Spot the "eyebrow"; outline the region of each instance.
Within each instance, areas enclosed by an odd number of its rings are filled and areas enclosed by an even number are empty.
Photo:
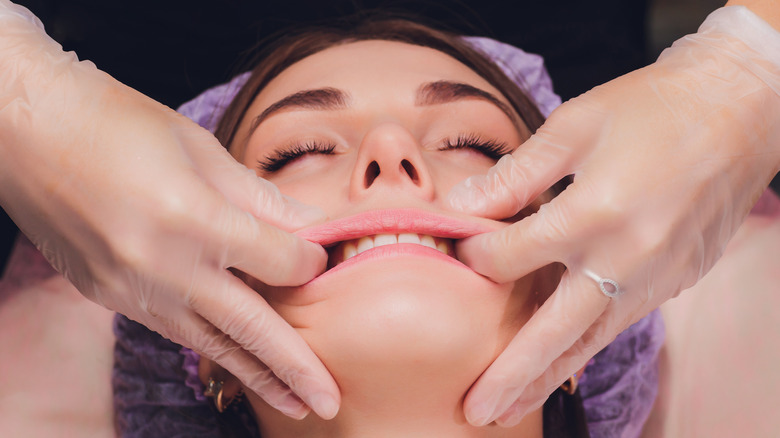
[[[509,106],[490,93],[468,84],[449,81],[436,81],[423,84],[418,88],[415,106],[426,106],[450,103],[466,99],[480,99],[491,103],[497,107],[513,122],[518,130],[522,124]],[[274,114],[286,109],[301,108],[323,111],[345,109],[349,106],[349,95],[342,90],[330,87],[300,91],[283,98],[271,105],[252,121],[249,131],[250,136],[261,123]]]
[[[297,108],[303,108],[317,110],[333,110],[344,109],[348,107],[348,95],[343,91],[335,88],[327,87],[325,88],[299,91],[284,98],[272,104],[253,120],[250,126],[250,134],[256,129],[259,124],[272,115],[284,109]]]
[[[500,100],[494,95],[488,92],[468,84],[448,81],[438,81],[422,84],[418,90],[415,105],[420,106],[443,104],[461,100],[474,98],[487,101],[498,107],[519,129],[520,124],[518,119],[511,107]]]

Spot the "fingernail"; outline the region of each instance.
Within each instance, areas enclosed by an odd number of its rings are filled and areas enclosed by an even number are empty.
[[[449,193],[447,199],[452,209],[466,212],[473,211],[478,211],[484,208],[485,201],[484,197],[480,196],[480,192],[475,183],[475,177],[470,177],[453,187]]]
[[[491,420],[495,407],[491,404],[486,403],[482,403],[469,410],[466,414],[467,420],[471,425],[479,427],[487,425]]]
[[[327,215],[321,208],[303,203],[289,196],[283,195],[285,202],[290,209],[293,216],[291,219],[299,225],[307,225],[323,221],[327,219]]]
[[[294,419],[300,420],[306,417],[310,413],[310,408],[295,395],[291,393],[287,395],[284,399],[274,404],[274,407],[285,415]]]
[[[517,407],[512,409],[511,408],[511,412],[506,412],[496,420],[497,424],[503,427],[513,427],[520,423],[520,422],[526,413],[526,409],[524,408]]]
[[[310,399],[311,407],[320,417],[326,420],[334,418],[338,412],[339,408],[339,403],[330,395],[326,393],[319,393],[313,395]]]

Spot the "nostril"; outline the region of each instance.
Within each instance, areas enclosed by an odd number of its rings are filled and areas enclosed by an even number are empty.
[[[418,185],[419,177],[418,173],[412,163],[405,159],[401,163],[402,168],[408,175],[413,182]]]
[[[373,183],[380,173],[380,169],[378,164],[376,161],[372,161],[368,166],[365,173],[364,186],[365,188],[369,188]]]

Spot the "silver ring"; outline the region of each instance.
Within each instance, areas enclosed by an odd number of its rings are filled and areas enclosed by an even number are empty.
[[[619,284],[615,281],[611,279],[601,277],[589,270],[584,270],[585,275],[597,282],[599,288],[604,295],[610,298],[615,298],[623,294],[625,291],[620,288]]]

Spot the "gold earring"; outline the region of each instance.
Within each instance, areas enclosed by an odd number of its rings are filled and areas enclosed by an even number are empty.
[[[204,393],[203,393],[205,397],[214,398],[214,402],[216,406],[218,411],[221,413],[224,409],[222,405],[223,386],[224,382],[215,380],[210,376]]]
[[[563,391],[572,396],[576,391],[578,386],[578,379],[576,374],[574,374],[565,381],[560,387]]]
[[[223,401],[224,383],[223,381],[217,381],[210,377],[206,388],[203,394],[207,397],[214,398],[214,403],[219,413],[223,413],[230,405],[234,401],[240,401],[244,393],[242,388],[231,400]]]

